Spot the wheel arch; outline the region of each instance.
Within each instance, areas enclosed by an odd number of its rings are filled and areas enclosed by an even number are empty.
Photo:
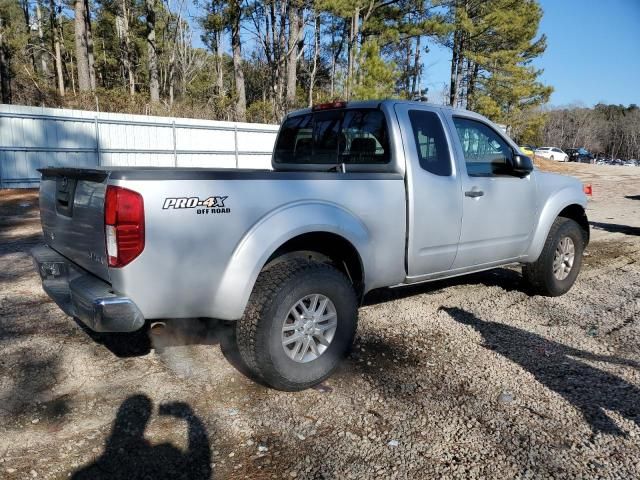
[[[263,267],[292,258],[304,258],[331,264],[344,273],[350,279],[359,298],[363,295],[365,279],[364,265],[360,254],[355,246],[344,237],[333,232],[321,231],[315,231],[299,235],[290,239],[273,252]]]
[[[536,261],[542,252],[546,239],[553,223],[557,217],[571,218],[577,222],[583,231],[583,237],[585,240],[585,247],[589,240],[589,225],[585,210],[586,206],[586,198],[583,192],[578,191],[574,188],[564,188],[553,195],[547,200],[540,213],[538,218],[538,222],[533,232],[532,240],[526,253],[524,262],[527,263]]]
[[[590,239],[590,228],[588,220],[585,209],[579,204],[573,204],[569,205],[559,212],[558,217],[568,218],[574,220],[581,228],[583,236],[585,248],[588,244]]]
[[[366,274],[365,268],[373,253],[370,234],[365,225],[350,211],[335,203],[319,202],[298,202],[281,207],[260,219],[244,236],[235,248],[219,281],[215,292],[211,299],[210,309],[213,317],[228,320],[238,320],[242,315],[259,274],[268,264],[289,256],[300,256],[309,255],[313,258],[322,258],[335,264],[354,282],[354,286],[360,293],[365,291]]]

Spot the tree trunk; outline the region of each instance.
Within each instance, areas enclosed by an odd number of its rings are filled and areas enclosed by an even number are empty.
[[[175,42],[174,46],[171,50],[171,53],[169,63],[168,81],[169,87],[169,104],[172,108],[174,101],[174,95],[175,73],[175,61],[176,57],[175,50]]]
[[[110,88],[111,86],[110,81],[108,84],[108,70],[106,54],[106,50],[104,36],[102,36],[101,39],[103,58],[102,66],[100,75],[101,79],[102,87],[105,88]]]
[[[312,69],[310,74],[309,89],[308,106],[312,108],[313,102],[313,98],[315,82],[317,71],[317,67],[319,55],[320,43],[320,31],[321,27],[320,14],[316,13],[315,15],[314,36],[314,51],[312,65]]]
[[[149,83],[150,99],[152,103],[159,103],[159,84],[157,60],[155,24],[156,20],[155,9],[155,0],[146,0],[147,43],[149,76]]]
[[[64,97],[65,93],[65,89],[63,71],[60,36],[60,31],[56,11],[55,0],[49,0],[50,14],[50,21],[52,33],[52,39],[53,45],[57,84],[58,92],[61,97]]]
[[[135,96],[135,77],[133,69],[132,55],[130,46],[129,17],[129,11],[127,7],[127,0],[122,0],[120,11],[116,19],[116,24],[120,41],[121,57],[121,62],[124,70],[123,75],[125,83],[128,84],[130,96]]]
[[[450,85],[449,102],[451,106],[455,106],[457,99],[457,87],[458,83],[457,76],[457,68],[460,61],[459,48],[461,32],[456,28],[453,38],[452,57],[450,72]]]
[[[217,89],[217,93],[220,97],[224,95],[224,66],[223,47],[222,43],[223,39],[222,36],[222,32],[216,32],[217,42],[216,50],[217,62],[216,83]]]
[[[422,69],[420,56],[421,38],[419,35],[416,40],[413,65],[412,72],[413,74],[411,91],[413,97],[421,92],[420,78]]]
[[[277,43],[277,69],[276,112],[276,116],[280,117],[284,115],[285,105],[286,71],[286,62],[287,58],[286,53],[287,45],[285,32],[287,21],[287,2],[283,0],[280,2],[279,25]]]
[[[4,40],[6,34],[4,30],[3,20],[0,16],[0,91],[2,103],[11,103],[11,79],[9,65],[9,57],[8,50],[5,45]]]
[[[330,90],[330,96],[333,100],[335,84],[336,62],[336,56],[335,51],[339,50],[335,47],[335,23],[332,19],[331,42],[332,55],[331,62],[331,67]]]
[[[71,53],[69,54],[70,64],[70,70],[69,68],[68,73],[69,75],[71,80],[72,92],[75,97],[76,93],[76,86],[74,74],[74,65],[73,54]]]
[[[36,12],[37,24],[39,43],[39,54],[41,73],[47,79],[49,75],[49,71],[47,59],[47,54],[45,46],[43,27],[42,26],[43,23],[41,7],[41,0],[36,1]]]
[[[287,81],[286,98],[287,108],[291,108],[295,104],[296,96],[297,63],[298,53],[298,47],[300,40],[301,27],[300,10],[298,6],[291,5],[289,9],[289,32],[288,47],[287,70]]]
[[[460,92],[463,69],[464,64],[465,60],[463,49],[464,49],[464,40],[462,37],[459,42],[457,59],[456,66],[455,77],[453,87],[453,97],[451,105],[455,107],[459,106],[460,100]]]
[[[241,38],[240,34],[241,14],[241,7],[240,0],[231,0],[230,4],[231,16],[231,38],[233,62],[236,99],[235,111],[236,117],[236,121],[246,121],[246,100],[244,76],[242,63],[241,50]]]
[[[76,61],[78,80],[78,87],[81,92],[91,90],[91,82],[89,70],[89,64],[87,44],[85,9],[85,0],[74,0],[75,22],[75,39]]]
[[[356,7],[353,15],[351,19],[351,26],[348,47],[348,60],[346,86],[346,99],[349,100],[352,92],[353,77],[355,72],[355,61],[357,54],[357,44],[359,32],[360,8]]]
[[[27,36],[26,47],[34,72],[37,71],[37,64],[35,50],[32,40],[31,21],[30,17],[29,4],[29,0],[20,0],[20,6],[23,12],[25,24],[25,29]]]
[[[96,85],[95,68],[94,47],[91,24],[90,15],[89,0],[85,0],[85,27],[87,47],[87,54],[89,69],[89,74],[91,89],[93,91],[95,91]]]
[[[412,96],[411,83],[413,76],[413,72],[411,62],[412,53],[411,48],[411,42],[408,38],[403,46],[406,56],[404,68],[404,78],[405,86],[404,84],[405,93],[410,100]]]
[[[341,40],[336,47],[335,28],[335,24],[336,23],[332,24],[331,43],[332,47],[331,72],[330,95],[331,98],[334,99],[336,69],[338,60],[342,52],[344,42],[342,39],[346,38],[349,24],[345,20],[343,23],[343,32]]]
[[[470,76],[468,80],[467,95],[467,109],[475,109],[474,98],[474,94],[475,92],[477,79],[479,71],[479,66],[476,62],[472,64],[471,72]]]

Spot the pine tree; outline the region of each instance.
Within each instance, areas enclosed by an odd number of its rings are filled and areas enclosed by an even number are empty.
[[[452,105],[465,107],[483,114],[497,122],[507,124],[512,132],[520,133],[533,130],[541,128],[542,122],[540,115],[531,115],[531,111],[547,101],[552,91],[551,87],[544,86],[538,79],[541,72],[531,65],[532,60],[542,54],[546,48],[546,36],[537,36],[538,27],[543,13],[536,0],[454,0],[448,17],[451,24],[451,33],[445,36],[445,42],[452,50],[451,79],[449,100]]]
[[[359,62],[358,76],[360,80],[353,89],[353,99],[361,100],[374,99],[383,99],[393,97],[395,91],[394,87],[398,77],[398,73],[394,64],[390,62],[385,62],[380,56],[380,49],[376,40],[371,39],[365,42],[362,46]]]

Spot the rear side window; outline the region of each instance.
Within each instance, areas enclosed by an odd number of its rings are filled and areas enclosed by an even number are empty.
[[[512,157],[512,150],[505,140],[496,132],[484,123],[466,118],[454,117],[454,122],[463,151],[468,176],[493,176],[510,174],[510,161]]]
[[[422,110],[409,110],[409,117],[418,154],[420,166],[425,170],[435,175],[442,176],[450,176],[452,173],[451,161],[448,147],[443,128],[441,122],[436,113]]]
[[[378,109],[347,109],[316,112],[289,118],[281,126],[274,153],[275,163],[308,164],[384,164],[390,161],[388,133],[384,114]]]

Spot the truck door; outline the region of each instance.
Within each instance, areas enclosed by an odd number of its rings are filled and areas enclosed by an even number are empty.
[[[459,166],[461,170],[463,214],[462,227],[457,255],[453,267],[455,269],[498,263],[516,259],[523,254],[528,245],[536,214],[536,187],[533,173],[521,179],[510,172],[510,161],[514,152],[508,141],[489,124],[477,119],[454,114],[451,118],[452,133],[458,137],[456,144],[458,149]]]
[[[448,270],[454,262],[461,228],[462,210],[461,187],[447,130],[443,126],[440,109],[408,104],[397,104],[395,108],[399,123],[406,160],[406,174],[408,225],[407,248],[407,263],[408,281],[415,280],[419,277]]]

